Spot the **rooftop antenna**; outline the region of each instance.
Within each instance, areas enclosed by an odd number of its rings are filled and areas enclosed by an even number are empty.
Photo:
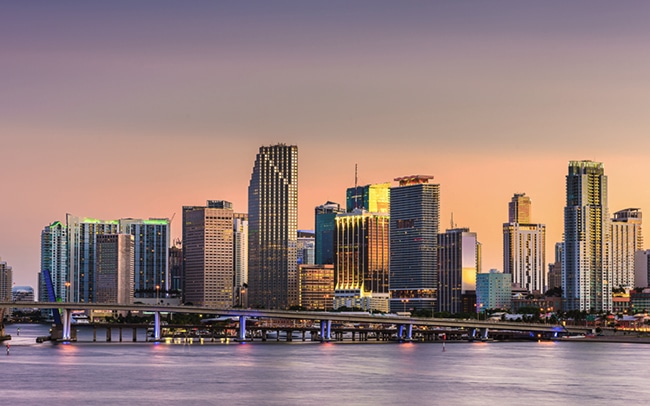
[[[453,216],[453,212],[451,212],[451,219],[450,223],[451,225],[451,229],[454,229],[455,228]]]
[[[358,184],[358,166],[356,162],[355,165],[355,177],[354,182],[355,204],[355,209],[358,209],[359,207],[359,203]]]

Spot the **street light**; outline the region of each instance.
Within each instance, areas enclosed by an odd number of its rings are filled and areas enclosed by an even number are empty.
[[[69,294],[71,283],[68,281],[65,282],[66,290],[66,302],[70,302]]]
[[[409,301],[408,299],[401,299],[401,301],[403,304],[403,311],[405,314],[406,310],[406,303],[410,302]]]
[[[156,305],[160,304],[159,303],[159,293],[160,285],[156,285]]]

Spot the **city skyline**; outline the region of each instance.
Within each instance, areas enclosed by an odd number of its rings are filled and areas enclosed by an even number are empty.
[[[346,188],[354,186],[357,163],[359,185],[388,182],[400,175],[430,174],[440,186],[440,233],[451,227],[452,212],[455,226],[471,228],[482,244],[483,270],[502,269],[502,224],[508,220],[507,203],[514,193],[525,193],[533,200],[535,222],[547,224],[546,253],[562,240],[566,166],[569,161],[589,159],[606,165],[610,212],[650,206],[650,193],[640,185],[650,166],[642,153],[650,146],[647,115],[650,57],[641,51],[650,39],[650,4],[625,8],[604,2],[525,4],[498,1],[485,4],[342,2],[314,5],[280,1],[271,6],[256,1],[245,5],[196,3],[196,7],[182,7],[167,3],[74,4],[65,2],[3,5],[0,30],[5,57],[0,69],[6,84],[0,104],[3,162],[0,184],[4,199],[0,207],[0,256],[12,269],[15,284],[37,287],[41,230],[55,221],[65,221],[66,213],[97,218],[173,218],[171,240],[180,237],[182,207],[216,199],[232,201],[235,212],[246,212],[248,183],[258,146],[285,143],[300,147],[298,228],[314,230],[314,208],[328,201],[344,204]]]

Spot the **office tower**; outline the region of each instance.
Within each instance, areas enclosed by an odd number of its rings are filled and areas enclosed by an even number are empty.
[[[302,265],[299,267],[300,275],[300,306],[306,310],[332,310],[335,287],[334,279],[334,265],[329,264],[323,265]]]
[[[496,309],[503,310],[511,308],[512,294],[512,284],[510,275],[498,272],[496,269],[491,269],[489,273],[481,273],[477,274],[476,279],[477,313],[485,312]]]
[[[437,306],[439,312],[459,313],[462,309],[462,295],[470,291],[476,290],[476,276],[480,271],[480,244],[477,239],[476,233],[470,232],[468,228],[447,229],[446,232],[438,234],[438,295]]]
[[[41,233],[41,270],[39,274],[39,301],[50,302],[44,279],[44,270],[49,271],[52,281],[53,287],[56,297],[64,301],[70,301],[68,295],[70,286],[66,285],[69,280],[68,265],[67,227],[61,221],[56,221],[44,228]]]
[[[642,214],[638,208],[628,208],[614,213],[614,218],[611,219],[611,241],[612,289],[622,289],[629,290],[635,288],[635,274],[634,270],[635,256],[635,252],[643,249],[642,224]]]
[[[297,264],[300,265],[304,264],[307,265],[315,265],[315,235],[314,231],[308,230],[298,230],[297,243]]]
[[[634,284],[635,288],[642,288],[650,286],[650,250],[640,250],[635,253],[635,275]]]
[[[604,167],[602,163],[585,160],[583,161],[570,161],[566,178],[566,206],[564,210],[564,229],[563,276],[563,297],[565,301],[565,310],[596,311],[612,311],[612,279],[609,254],[610,230],[607,203],[607,177],[604,173]]]
[[[134,265],[134,236],[129,234],[105,234],[96,236],[95,286],[94,299],[94,303],[108,303],[129,304],[133,303],[134,289],[133,279]]]
[[[372,213],[356,208],[352,213],[339,214],[336,218],[336,227],[335,240],[336,252],[334,309],[345,306],[353,309],[357,307],[367,311],[376,310],[387,312],[389,308],[389,215],[385,213]]]
[[[170,223],[170,219],[134,219],[127,218],[119,220],[119,233],[134,235],[134,292],[136,298],[153,298],[157,295],[166,297],[171,287],[169,273]]]
[[[183,283],[184,283],[183,262],[183,258],[182,243],[180,239],[176,239],[173,244],[169,249],[169,267],[170,293],[172,296],[179,297],[184,290]]]
[[[163,296],[168,289],[169,277],[169,219],[150,219],[146,220],[125,218],[117,220],[103,220],[66,214],[68,261],[68,267],[71,301],[90,303],[95,302],[95,278],[96,236],[107,234],[131,234],[134,238],[134,285],[139,295],[154,297],[157,293]]]
[[[233,235],[234,253],[234,281],[235,295],[234,306],[247,307],[246,293],[248,285],[248,215],[244,213],[234,213]]]
[[[439,225],[439,185],[429,183],[433,176],[414,175],[395,179],[399,185],[390,189],[390,284],[391,300],[390,310],[393,312],[402,311],[407,299],[409,308],[435,311],[438,285],[438,254],[437,250]]]
[[[535,224],[531,222],[531,202],[529,197],[524,194],[515,194],[509,203],[509,222],[503,224],[503,248],[504,274],[511,274],[512,282],[532,293],[535,291],[543,293],[545,291],[546,277],[545,241],[546,229],[544,224]]]
[[[389,213],[390,195],[390,188],[391,184],[387,182],[388,183],[372,184],[361,186],[357,186],[347,189],[346,194],[346,212],[351,212],[356,209],[363,209],[372,213]]]
[[[563,243],[555,243],[555,260],[553,264],[549,264],[549,270],[548,275],[547,290],[556,289],[562,289],[562,261]]]
[[[334,235],[336,220],[335,222],[336,215],[344,212],[338,203],[329,201],[315,208],[315,264],[323,265],[324,264],[334,264]]]
[[[256,308],[277,309],[285,309],[298,304],[297,246],[298,186],[298,147],[279,144],[261,147],[257,155],[248,189],[249,241],[249,306]]]
[[[11,301],[12,295],[13,278],[12,269],[13,268],[0,258],[0,301]]]
[[[201,306],[209,306],[221,308],[231,308],[233,304],[233,291],[234,275],[233,220],[234,216],[231,202],[225,201],[208,201],[206,206],[183,206],[183,229],[182,233],[185,281],[184,299],[186,303]]]

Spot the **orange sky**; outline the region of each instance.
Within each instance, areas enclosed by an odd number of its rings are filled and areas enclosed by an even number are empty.
[[[483,270],[502,267],[502,223],[507,220],[507,204],[514,193],[525,192],[533,201],[533,221],[547,224],[547,262],[553,261],[553,244],[561,240],[565,176],[568,160],[590,159],[604,162],[609,181],[609,212],[629,207],[647,208],[650,198],[643,176],[650,171],[648,127],[650,53],[644,52],[650,42],[650,6],[643,3],[623,9],[607,2],[553,2],[542,4],[497,1],[486,4],[361,2],[331,2],[327,4],[281,1],[271,7],[263,1],[232,5],[197,3],[191,8],[164,2],[153,10],[145,3],[113,2],[106,4],[39,3],[40,8],[17,4],[4,7],[0,23],[4,54],[0,69],[4,84],[0,105],[0,149],[3,167],[0,173],[0,257],[13,266],[15,283],[35,286],[40,258],[40,230],[54,220],[64,220],[66,213],[108,219],[127,217],[175,217],[172,234],[180,237],[181,207],[216,199],[231,200],[238,211],[247,211],[247,187],[258,146],[282,142],[299,145],[299,227],[313,228],[313,207],[329,200],[344,203],[345,189],[354,183],[354,164],[359,164],[359,184],[384,182],[403,175],[429,174],[441,185],[441,231],[449,225],[452,211],[456,224],[476,231],[483,246]]]

